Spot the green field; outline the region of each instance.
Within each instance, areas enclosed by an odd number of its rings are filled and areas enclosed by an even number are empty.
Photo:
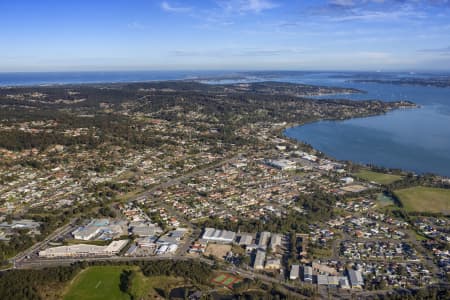
[[[104,266],[100,267],[91,267],[81,272],[71,283],[64,298],[66,300],[77,300],[81,299],[92,300],[110,300],[108,299],[126,300],[131,299],[129,295],[120,291],[119,287],[120,279],[120,275],[124,269],[130,269],[129,267],[123,266]]]
[[[410,188],[395,190],[395,194],[399,199],[405,209],[412,212],[426,212],[437,213],[450,214],[450,190],[446,189],[433,188],[427,187],[414,187]]]
[[[380,184],[389,184],[399,180],[402,179],[402,176],[398,175],[387,174],[383,173],[375,172],[367,170],[362,170],[358,172],[353,175],[361,179],[372,182],[372,181],[377,183]]]
[[[158,290],[168,295],[172,288],[185,284],[185,280],[181,278],[177,278],[164,276],[157,276],[147,277],[143,275],[139,268],[130,266],[95,266],[84,270],[78,274],[70,284],[66,288],[64,300],[77,300],[81,299],[94,300],[130,300],[130,295],[122,292],[119,287],[120,281],[120,276],[123,270],[136,270],[136,277],[134,278],[130,292],[135,299],[153,299],[161,296]]]

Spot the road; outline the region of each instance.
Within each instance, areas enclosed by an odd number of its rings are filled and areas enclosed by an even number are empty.
[[[67,265],[78,262],[83,261],[89,262],[98,261],[122,262],[145,261],[157,261],[161,260],[182,261],[187,261],[193,259],[188,257],[182,256],[166,256],[162,255],[160,256],[136,257],[113,256],[111,257],[95,257],[73,258],[66,258],[44,259],[41,258],[29,260],[25,260],[16,268],[25,269],[31,269],[35,268],[40,269],[40,268],[60,266]],[[195,258],[200,261],[210,265],[214,265],[214,261],[204,258]]]
[[[210,170],[218,167],[227,163],[231,162],[242,154],[238,153],[226,159],[218,161],[218,162],[207,165],[205,167],[198,169],[194,171],[188,172],[178,177],[169,180],[159,184],[134,197],[130,199],[130,201],[137,200],[142,200],[152,195],[155,191],[167,188],[176,184],[180,183],[185,180],[194,176],[200,175]]]
[[[31,256],[36,252],[40,250],[46,246],[50,241],[58,237],[66,234],[72,230],[76,219],[72,219],[69,223],[57,229],[49,235],[43,240],[35,244],[31,247],[24,251],[18,254],[14,257],[10,259],[10,262],[13,263],[14,267],[16,267],[22,263],[27,256]]]
[[[157,185],[146,191],[130,199],[131,201],[143,199],[151,195],[158,190],[167,188],[193,176],[199,175],[207,171],[235,160],[240,154],[238,153],[228,158],[206,166],[197,170],[187,173]],[[60,236],[67,234],[72,228],[76,219],[72,219],[69,223],[64,226],[57,229],[43,240],[35,244],[28,249],[18,254],[9,260],[13,264],[13,268],[19,267],[27,256],[32,256],[32,254],[42,249],[52,240]],[[180,221],[184,223],[189,229],[194,230],[192,223],[185,219],[183,215],[178,211],[166,205],[163,206],[172,214],[178,217]],[[191,244],[186,242],[182,250],[187,250],[187,247]]]
[[[163,260],[180,261],[197,260],[212,266],[216,263],[212,260],[199,257],[195,257],[195,258],[182,255],[177,255],[175,256],[160,256],[138,257],[124,257],[120,256],[108,257],[92,257],[80,258],[40,259],[42,258],[28,260],[24,260],[17,268],[24,269],[39,269],[49,267],[63,266],[82,261],[91,262],[97,261],[120,262],[147,261],[156,261]],[[281,291],[291,295],[295,297],[295,299],[308,299],[299,293],[299,287],[288,283],[282,282],[274,278],[261,274],[235,267],[236,266],[230,266],[224,269],[245,278],[253,279],[257,278],[267,284],[278,284]]]

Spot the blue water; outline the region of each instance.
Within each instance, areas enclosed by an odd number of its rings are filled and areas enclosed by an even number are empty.
[[[361,163],[393,168],[398,168],[419,173],[434,173],[450,177],[450,88],[444,88],[421,86],[380,84],[376,83],[357,83],[341,78],[328,78],[322,75],[302,79],[290,80],[294,82],[342,86],[356,88],[368,92],[363,94],[345,95],[336,95],[337,98],[346,98],[355,100],[378,99],[387,101],[404,100],[409,100],[421,105],[419,109],[396,110],[385,115],[341,121],[323,121],[287,129],[285,135],[309,143],[315,148],[338,160],[350,160]],[[320,98],[330,98],[330,96],[321,96]]]
[[[342,121],[323,121],[287,129],[285,135],[308,143],[319,150],[337,159],[368,163],[391,168],[399,168],[420,173],[432,172],[450,177],[450,88],[443,88],[420,86],[352,82],[352,79],[374,78],[419,77],[437,76],[437,74],[381,73],[325,72],[250,72],[243,74],[247,77],[238,80],[232,78],[203,81],[210,83],[223,83],[246,82],[270,80],[297,83],[356,88],[367,92],[360,94],[324,96],[316,98],[343,98],[355,100],[377,99],[386,101],[407,100],[420,104],[421,108],[417,109],[399,110],[380,116]],[[0,86],[92,83],[113,82],[130,82],[186,79],[198,77],[212,77],[240,73],[223,71],[139,71],[137,72],[66,72],[44,73],[0,73]]]
[[[0,72],[0,86],[18,86],[41,85],[64,84],[95,83],[138,82],[164,80],[174,80],[187,79],[199,76],[216,76],[224,72],[218,71],[110,71],[100,72],[94,71],[92,72],[24,72],[4,73]]]

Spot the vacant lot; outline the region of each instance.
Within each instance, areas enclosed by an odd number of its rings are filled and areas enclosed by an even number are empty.
[[[119,290],[120,275],[124,269],[129,269],[129,267],[123,266],[103,266],[101,267],[91,267],[81,272],[73,281],[68,288],[68,291],[64,298],[66,300],[76,300],[80,299],[87,300],[109,300],[107,299],[127,300],[131,298],[126,294]]]
[[[361,170],[361,171],[354,174],[357,177],[364,180],[372,182],[372,181],[379,184],[389,184],[399,180],[402,178],[400,175],[395,175],[376,172],[371,171],[367,170]]]
[[[402,204],[405,209],[412,212],[428,212],[437,213],[450,214],[450,190],[444,189],[425,187],[414,187],[410,188],[402,189],[395,191],[395,195],[398,197]]]
[[[205,252],[205,256],[212,255],[220,259],[224,259],[224,258],[229,251],[231,250],[231,246],[230,245],[212,244],[208,244],[208,245]]]
[[[164,299],[165,296],[169,295],[171,290],[176,287],[181,286],[186,282],[183,278],[179,278],[164,276],[159,276],[145,277],[140,271],[137,276],[133,283],[131,291],[133,295],[134,299],[144,300],[151,299]]]

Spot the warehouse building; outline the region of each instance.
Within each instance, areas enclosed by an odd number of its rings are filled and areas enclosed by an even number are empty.
[[[303,278],[304,282],[308,283],[312,283],[313,279],[313,270],[311,266],[304,266],[303,271]]]
[[[358,270],[348,269],[348,275],[351,287],[360,289],[363,287],[364,283],[361,271]]]
[[[295,265],[292,265],[290,273],[290,280],[294,280],[298,279],[299,275],[300,267],[298,264],[293,264]]]
[[[213,228],[205,228],[204,233],[202,237],[203,240],[210,242],[221,243],[225,244],[232,243],[236,237],[236,233],[231,231],[221,230]]]
[[[264,268],[264,264],[266,255],[265,251],[259,250],[256,251],[256,253],[253,268],[256,270],[261,270]]]

